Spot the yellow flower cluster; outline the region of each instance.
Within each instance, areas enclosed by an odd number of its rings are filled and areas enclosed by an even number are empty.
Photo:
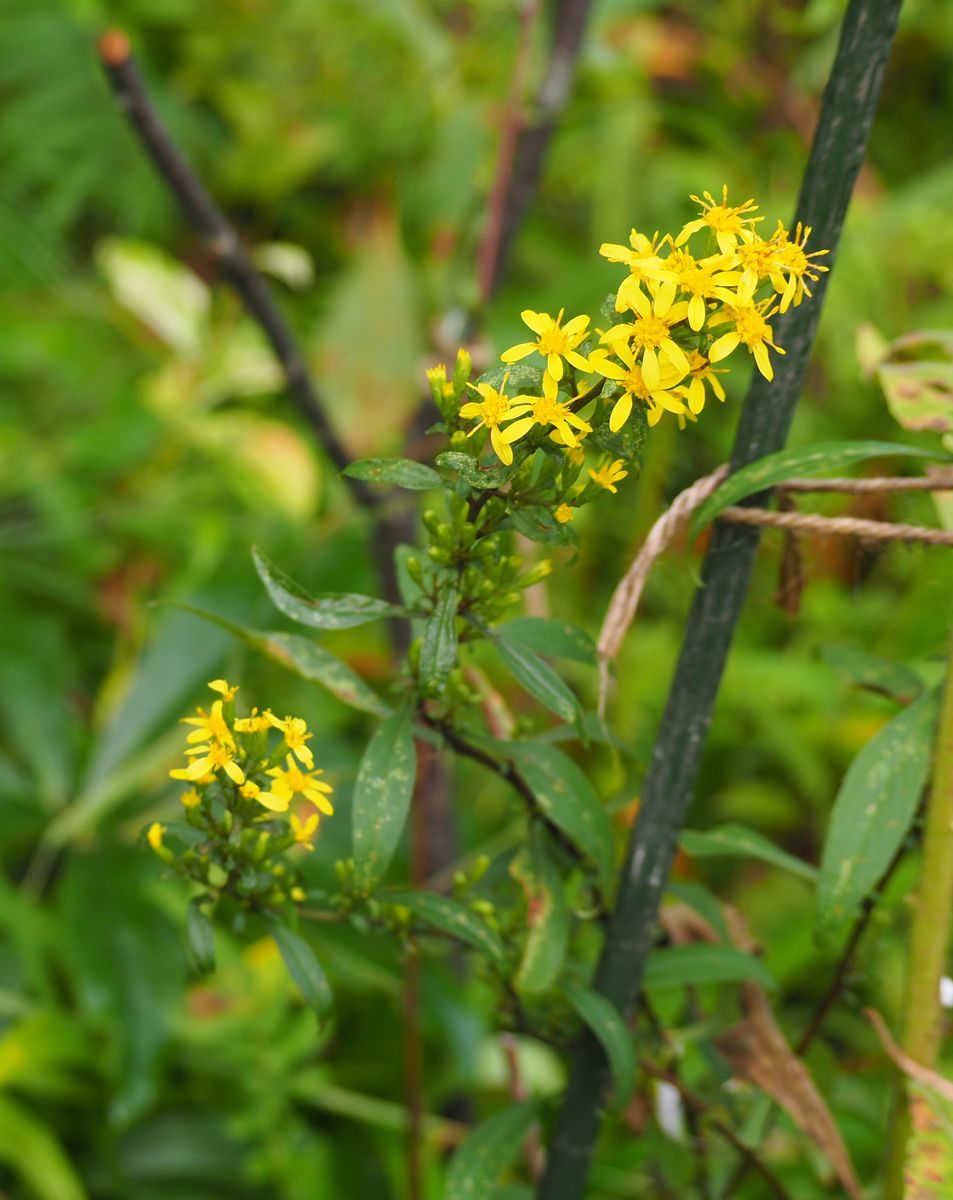
[[[199,706],[194,717],[183,718],[183,723],[194,727],[187,737],[186,765],[169,771],[171,777],[193,785],[180,797],[186,810],[195,810],[220,789],[226,789],[226,800],[250,802],[273,813],[286,813],[296,796],[302,796],[324,815],[332,815],[334,810],[328,798],[334,789],[320,778],[323,772],[315,768],[313,754],[307,743],[313,738],[303,718],[288,716],[280,719],[269,710],[260,713],[255,708],[249,717],[236,717],[234,699],[237,688],[218,678],[207,685],[218,696],[207,711]],[[292,815],[292,825],[298,842],[305,844],[318,825],[318,813],[304,821]],[[280,732],[281,738],[273,745],[269,737],[271,729]],[[308,836],[297,836],[304,829]]]
[[[614,434],[626,424],[636,403],[645,406],[649,425],[656,424],[665,411],[677,415],[681,423],[703,411],[708,389],[721,401],[726,397],[715,365],[743,345],[766,380],[774,377],[769,351],[785,353],[774,341],[770,318],[811,295],[809,285],[828,269],[814,261],[827,250],[806,251],[810,229],[797,225],[793,238],[780,222],[768,239],[757,233],[757,207],[751,199],[732,207],[725,186],[719,201],[708,192],[692,197],[700,212],[675,235],[648,237],[633,228],[627,246],[605,242],[599,254],[629,269],[615,297],[615,310],[626,318],[605,331],[590,331],[588,316],[564,318],[527,309],[520,315],[536,339],[516,344],[501,355],[502,363],[515,364],[535,353],[545,361],[539,395],[506,395],[507,377],[498,389],[486,383],[469,384],[478,397],[460,406],[460,417],[478,421],[469,434],[487,428],[492,448],[503,464],[513,463],[513,445],[538,427],[566,450],[576,450],[593,427],[578,412],[591,402],[602,380],[612,385],[615,395],[608,423]],[[614,491],[613,463],[589,473],[595,482]],[[556,518],[570,520],[570,509]],[[692,245],[703,236],[709,245]],[[579,380],[579,372],[596,379]]]

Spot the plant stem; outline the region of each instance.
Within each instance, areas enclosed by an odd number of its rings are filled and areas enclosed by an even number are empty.
[[[656,914],[693,791],[723,669],[747,591],[759,539],[756,529],[718,524],[705,559],[702,588],[696,593],[677,668],[646,778],[639,815],[625,856],[617,899],[594,984],[624,1015],[633,1011],[646,959],[655,941]],[[814,229],[815,244],[836,252],[850,197],[863,158],[896,26],[901,0],[852,0],[843,21],[837,53],[824,96],[797,207],[797,218]],[[777,341],[788,349],[772,386],[756,373],[742,412],[732,458],[733,470],[783,447],[805,377],[829,274],[819,281],[813,301],[791,309],[777,320]],[[604,1053],[592,1036],[582,1036],[574,1053],[567,1093],[553,1131],[547,1168],[538,1193],[540,1200],[581,1200],[601,1120],[607,1075]]]
[[[901,1046],[907,1055],[929,1069],[935,1067],[942,1038],[942,1007],[940,1003],[940,981],[946,967],[953,910],[953,641],[951,637],[943,697],[935,741],[933,769],[924,822],[920,877],[913,914],[904,1002]],[[902,1080],[894,1105],[884,1193],[885,1200],[898,1200],[904,1193],[903,1171],[910,1128],[905,1087]]]

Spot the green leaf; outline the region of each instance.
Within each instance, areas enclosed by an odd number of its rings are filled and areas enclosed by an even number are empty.
[[[918,675],[904,664],[877,657],[848,646],[829,645],[821,648],[821,656],[824,661],[854,686],[891,696],[903,703],[908,703],[922,693],[923,685]]]
[[[885,395],[888,407],[893,417],[903,428],[914,431],[947,432],[953,430],[953,363],[940,361],[911,361],[885,364],[878,369],[877,376]]]
[[[300,990],[304,999],[320,1017],[327,1015],[332,1006],[333,998],[326,976],[311,947],[302,937],[278,921],[271,921],[270,928],[289,974]]]
[[[874,441],[838,441],[782,450],[759,459],[730,475],[696,511],[689,533],[690,541],[722,511],[740,500],[795,477],[809,476],[828,471],[834,471],[866,459],[893,456],[905,456],[948,460],[948,454],[899,444]]]
[[[569,523],[565,524],[558,522],[550,510],[540,505],[519,505],[511,509],[507,522],[530,540],[541,543],[568,546],[576,546],[577,538]]]
[[[174,607],[197,616],[230,632],[245,644],[303,678],[319,683],[344,703],[359,710],[378,716],[387,716],[391,711],[384,701],[344,662],[315,642],[296,634],[281,632],[265,632],[248,629],[222,616],[191,605],[178,603]]]
[[[668,894],[691,908],[702,917],[725,942],[730,942],[730,935],[719,900],[707,887],[694,881],[678,880],[670,880],[667,889]]]
[[[564,658],[590,665],[596,665],[596,647],[589,634],[577,626],[570,623],[549,618],[526,616],[512,619],[495,627],[494,634],[498,639],[547,656]]]
[[[508,466],[496,463],[490,466],[481,466],[479,460],[471,455],[456,451],[447,451],[438,455],[435,460],[437,466],[442,469],[456,472],[466,484],[472,487],[485,490],[500,487],[511,480],[518,470],[519,464],[515,462]]]
[[[492,367],[479,376],[475,383],[485,383],[499,391],[503,391],[505,382],[505,392],[512,400],[519,394],[527,393],[540,396],[544,369],[520,363]]]
[[[760,960],[732,946],[699,943],[653,950],[647,960],[643,981],[644,988],[664,988],[727,982],[754,981],[769,989],[777,989],[777,982]]]
[[[737,824],[726,824],[706,831],[684,829],[679,839],[680,848],[694,858],[728,856],[754,858],[782,868],[809,881],[815,880],[818,871],[813,866],[779,848],[761,834]]]
[[[562,877],[549,849],[545,832],[535,823],[531,826],[529,846],[514,858],[510,866],[510,873],[523,889],[527,904],[527,934],[522,957],[514,982],[519,991],[526,994],[544,992],[555,983],[563,964],[569,939],[571,917],[565,895]]]
[[[506,954],[503,942],[498,932],[488,926],[484,920],[459,901],[435,893],[409,890],[381,893],[381,899],[407,908],[416,916],[436,929],[461,941],[482,952],[499,967],[506,966]]]
[[[424,626],[419,665],[419,677],[423,694],[428,697],[438,697],[442,695],[450,672],[456,663],[458,642],[457,629],[458,590],[455,582],[444,582],[441,586],[435,607]]]
[[[634,1086],[636,1074],[636,1058],[631,1033],[623,1017],[612,1003],[604,996],[571,980],[566,980],[560,987],[581,1019],[602,1045],[612,1072],[618,1102],[626,1103]]]
[[[615,433],[609,428],[608,421],[595,425],[588,439],[594,444],[614,457],[623,459],[627,465],[637,464],[641,456],[647,433],[647,410],[640,404],[636,404],[629,419],[623,427]]]
[[[473,1129],[464,1140],[451,1161],[447,1176],[444,1200],[485,1200],[497,1194],[497,1185],[500,1174],[517,1158],[524,1139],[537,1114],[537,1104],[531,1100],[515,1104],[511,1104]]]
[[[369,482],[401,487],[412,490],[428,490],[442,486],[443,481],[437,472],[425,464],[410,459],[398,458],[370,458],[351,463],[342,473],[347,476]]]
[[[410,807],[416,773],[416,754],[412,730],[412,720],[417,696],[410,692],[399,707],[375,732],[361,760],[355,786],[352,809],[353,845],[357,882],[366,891],[370,891],[384,875],[400,841]]]
[[[215,934],[213,924],[201,906],[207,897],[198,897],[191,900],[187,908],[186,919],[187,938],[190,952],[198,970],[203,973],[209,973],[215,969]]]
[[[538,700],[563,720],[569,722],[575,721],[580,715],[579,703],[574,694],[551,666],[536,655],[504,637],[494,636],[493,642],[503,662],[516,679]]]
[[[7,1096],[0,1095],[0,1162],[7,1164],[28,1187],[30,1196],[38,1200],[86,1200],[87,1193],[63,1149],[47,1125],[43,1124],[26,1109]]]
[[[319,629],[340,629],[359,625],[391,615],[404,615],[404,610],[380,599],[352,593],[325,593],[313,598],[299,585],[275,566],[255,547],[252,552],[255,567],[271,599],[279,611],[300,624]]]
[[[883,875],[908,832],[917,811],[929,768],[940,694],[934,690],[923,695],[886,724],[861,750],[848,770],[834,804],[822,854],[817,893],[816,931],[823,940],[835,938],[852,919],[861,903]]]
[[[539,810],[597,868],[603,889],[607,892],[611,886],[614,861],[614,844],[610,821],[605,809],[585,775],[574,762],[554,747],[538,740],[509,743],[508,752],[526,783],[532,791]]]

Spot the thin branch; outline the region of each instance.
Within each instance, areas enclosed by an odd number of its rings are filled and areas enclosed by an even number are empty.
[[[481,297],[485,301],[493,295],[505,271],[517,232],[538,188],[549,144],[570,94],[581,44],[592,0],[556,0],[551,53],[535,101],[536,119],[513,130],[514,145],[510,149],[505,137],[501,144],[497,178],[491,203],[490,225],[480,253],[479,273]],[[524,23],[527,19],[527,9],[533,8],[532,1],[524,9]]]
[[[495,291],[502,273],[503,262],[500,256],[500,249],[504,231],[504,222],[513,176],[518,140],[524,125],[523,100],[534,34],[542,6],[542,0],[524,0],[520,17],[520,32],[510,90],[505,108],[496,165],[495,175],[487,203],[487,221],[477,254],[477,277],[481,301],[486,304]]]
[[[342,471],[352,459],[331,424],[324,403],[313,384],[300,347],[275,302],[268,285],[252,263],[233,227],[176,147],[149,96],[126,34],[112,29],[99,40],[98,48],[100,60],[117,100],[168,190],[175,196],[185,216],[224,275],[240,295],[249,314],[259,324],[283,370],[288,391],[337,470]],[[358,503],[375,509],[380,498],[365,482],[344,477]]]

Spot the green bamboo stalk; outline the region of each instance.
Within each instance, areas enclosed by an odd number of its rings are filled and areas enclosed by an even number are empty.
[[[594,986],[628,1016],[635,1007],[645,961],[656,937],[656,914],[694,788],[721,675],[746,595],[760,536],[755,529],[721,523],[714,531],[647,775],[639,816],[628,847],[615,903]],[[832,266],[853,187],[864,157],[902,0],[850,0],[797,203],[797,219],[813,227],[812,245],[831,249],[828,264]],[[829,274],[820,279],[813,298],[776,320],[776,338],[789,352],[779,363],[773,385],[756,373],[741,413],[731,464],[733,470],[783,447],[805,378]],[[600,1124],[608,1078],[603,1052],[593,1037],[584,1034],[575,1048],[567,1091],[551,1137],[547,1165],[537,1193],[540,1200],[581,1200]]]
[[[953,912],[953,641],[951,637],[943,698],[935,742],[933,767],[923,834],[921,867],[911,931],[903,1012],[902,1048],[914,1060],[931,1069],[936,1065],[941,1043],[943,1015],[939,992],[940,980],[946,968]],[[885,1181],[884,1200],[900,1200],[905,1190],[903,1175],[910,1124],[905,1087],[901,1086],[895,1103]]]

